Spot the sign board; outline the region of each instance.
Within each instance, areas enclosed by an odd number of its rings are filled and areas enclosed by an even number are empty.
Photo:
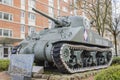
[[[9,73],[12,75],[19,75],[24,76],[31,77],[32,71],[32,67],[34,59],[34,54],[14,54],[10,56],[10,60]]]

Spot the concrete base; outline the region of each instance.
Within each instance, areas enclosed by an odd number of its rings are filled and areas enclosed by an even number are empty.
[[[44,73],[44,67],[42,66],[33,66],[33,68],[32,73],[35,74],[40,74]]]

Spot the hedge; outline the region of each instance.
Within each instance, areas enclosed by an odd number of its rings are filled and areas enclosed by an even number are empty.
[[[9,64],[10,63],[8,59],[0,59],[0,71],[3,71],[8,70]]]
[[[95,76],[95,80],[120,80],[120,65],[116,65],[118,66],[113,66],[108,68],[108,69],[103,70]]]
[[[114,57],[112,61],[111,65],[120,65],[120,57]]]

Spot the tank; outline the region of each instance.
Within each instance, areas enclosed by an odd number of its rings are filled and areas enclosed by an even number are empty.
[[[60,72],[67,73],[71,73],[82,72],[84,71],[97,69],[104,68],[108,67],[111,63],[112,59],[112,52],[110,48],[112,47],[112,43],[106,39],[105,39],[90,29],[90,22],[86,17],[80,16],[66,16],[55,18],[53,18],[46,14],[38,10],[33,8],[33,12],[34,11],[37,13],[35,14],[39,14],[51,20],[52,21],[52,25],[50,29],[48,28],[46,28],[38,32],[32,32],[32,34],[25,38],[18,46],[14,48],[12,53],[27,54],[35,54],[35,62],[40,65],[43,65],[44,67],[44,63],[46,63],[50,66],[55,65],[58,69]]]

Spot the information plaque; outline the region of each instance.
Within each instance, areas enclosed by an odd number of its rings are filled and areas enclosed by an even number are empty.
[[[14,54],[10,56],[10,60],[9,73],[12,75],[18,75],[22,76],[31,77],[32,73],[32,70],[34,58],[34,54]]]

